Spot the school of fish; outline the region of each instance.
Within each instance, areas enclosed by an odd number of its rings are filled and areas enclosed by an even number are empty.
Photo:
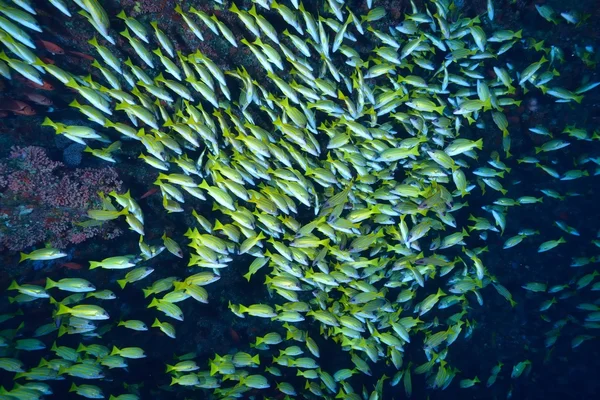
[[[240,256],[253,258],[243,277],[252,285],[263,285],[272,297],[271,303],[229,303],[229,310],[239,318],[268,318],[274,329],[256,338],[252,348],[199,360],[193,353],[166,361],[163,384],[221,399],[258,397],[372,399],[411,397],[414,375],[423,375],[427,389],[443,390],[452,384],[466,389],[480,384],[493,385],[500,373],[515,380],[533,368],[529,359],[503,369],[500,362],[485,379],[462,374],[452,363],[452,343],[469,338],[477,327],[468,310],[483,304],[484,296],[500,295],[514,308],[512,295],[485,265],[487,247],[472,248],[467,242],[501,235],[506,251],[525,241],[539,247],[538,252],[552,251],[580,232],[560,220],[554,233],[512,226],[508,215],[513,207],[534,207],[542,201],[562,201],[568,196],[551,189],[512,198],[511,170],[535,165],[557,180],[591,179],[600,173],[600,156],[579,159],[574,169],[558,170],[551,153],[581,140],[596,144],[600,134],[572,125],[557,133],[539,125],[530,132],[544,137],[543,143],[526,154],[511,155],[511,125],[506,115],[521,105],[516,93],[535,91],[567,106],[579,104],[600,82],[583,82],[577,89],[560,86],[560,50],[514,31],[489,29],[495,15],[492,0],[485,15],[467,19],[450,0],[430,0],[420,9],[413,2],[402,23],[379,31],[377,21],[386,18],[386,10],[367,0],[364,14],[345,5],[345,0],[327,0],[319,9],[307,1],[252,0],[251,9],[243,9],[238,1],[208,1],[200,7],[175,6],[183,27],[202,41],[212,37],[223,46],[248,49],[254,63],[229,70],[194,47],[179,51],[156,21],[149,27],[122,12],[112,20],[99,0],[48,0],[47,5],[67,18],[85,18],[98,34],[88,41],[97,50],[88,76],[79,76],[38,58],[33,35],[44,31],[29,0],[0,1],[0,76],[9,80],[16,74],[41,86],[49,80],[73,89],[76,97],[70,105],[91,121],[85,125],[67,125],[46,116],[43,133],[53,132],[85,146],[85,152],[113,164],[123,147],[136,148],[141,160],[155,170],[165,213],[189,212],[196,222],[178,241],[164,233],[160,243],[146,243],[143,210],[130,193],[102,193],[103,209],[88,210],[89,226],[118,219],[139,237],[139,248],[89,263],[89,267],[117,279],[114,287],[99,287],[82,277],[46,278],[45,286],[14,282],[7,289],[12,311],[0,315],[0,370],[14,375],[14,386],[0,389],[0,399],[39,399],[53,394],[53,381],[68,380],[71,391],[85,398],[141,399],[133,384],[116,391],[125,381],[113,369],[143,369],[146,351],[124,332],[160,330],[167,340],[178,338],[177,328],[186,318],[178,302],[213,303],[209,285],[220,279],[222,269],[237,267]],[[554,294],[539,307],[546,312],[569,289],[600,291],[595,269],[562,286],[524,281],[524,290]],[[107,313],[105,302],[117,302],[122,291],[142,291],[156,319],[147,321]],[[330,372],[320,367],[322,342],[347,353],[347,364]],[[158,256],[188,264],[175,276],[164,276],[144,263]],[[473,216],[455,218],[471,196],[483,196],[487,191],[494,199]],[[60,249],[42,248],[21,254],[21,262],[59,259],[68,255]],[[533,62],[519,70],[502,58],[512,47],[524,49]],[[599,302],[581,305],[589,329],[600,328]],[[35,327],[19,321],[34,305],[48,311]],[[109,329],[124,330],[119,343],[104,343],[101,335]],[[127,39],[126,59],[114,54],[117,36]],[[373,387],[352,385],[353,375],[373,376]],[[559,15],[546,6],[538,12],[550,22],[560,23]],[[44,354],[36,366],[19,358],[24,352]],[[595,254],[572,261],[580,267],[599,261]],[[78,348],[60,345],[65,336],[80,337]],[[386,365],[392,375],[372,375],[374,365]],[[597,336],[587,333],[573,339],[573,348]],[[548,335],[548,348],[555,341],[565,318]],[[420,358],[405,357],[407,347],[422,349]],[[240,26],[227,26],[223,13],[232,14]],[[574,23],[572,14],[562,13],[567,22]],[[600,247],[600,238],[593,239],[590,247]]]

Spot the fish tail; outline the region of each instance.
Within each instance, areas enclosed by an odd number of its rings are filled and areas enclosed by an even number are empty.
[[[111,356],[114,355],[118,355],[120,351],[116,346],[113,346],[113,348],[110,354]]]
[[[125,30],[119,33],[127,39],[131,41],[132,39],[127,28],[125,28]]]
[[[95,36],[90,40],[87,42],[93,46],[97,47],[99,45],[97,41],[97,39]]]
[[[41,125],[44,126],[49,126],[54,128],[55,130],[57,127],[57,125],[48,117],[46,117],[43,121]]]
[[[62,325],[59,328],[58,333],[58,337],[59,337],[63,336],[66,332],[67,334],[67,330],[66,326]]]
[[[46,283],[45,288],[46,290],[57,286],[57,282],[56,282],[49,278],[46,278]]]
[[[69,314],[70,312],[70,308],[61,303],[58,303],[58,310],[56,313],[56,315],[60,315]]]
[[[148,308],[157,307],[159,304],[158,300],[155,298],[153,298],[149,306],[148,307]]]
[[[101,263],[99,262],[94,261],[90,261],[90,265],[89,269],[91,270],[97,268],[101,266]]]

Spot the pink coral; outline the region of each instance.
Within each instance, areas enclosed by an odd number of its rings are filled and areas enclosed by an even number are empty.
[[[87,210],[98,206],[100,201],[98,192],[108,192],[120,189],[121,185],[117,172],[112,168],[93,169],[88,168],[66,171],[62,170],[63,164],[50,159],[43,148],[34,146],[12,148],[9,157],[0,164],[0,186],[2,201],[0,212],[0,245],[13,250],[20,250],[45,240],[62,249],[70,243],[80,243],[94,236],[114,237],[111,224],[104,224],[98,227],[82,227],[74,224],[85,219]]]
[[[21,168],[33,173],[51,173],[57,168],[63,166],[61,162],[49,160],[46,151],[43,147],[33,146],[22,147],[12,146],[9,158],[13,160],[17,160],[20,164]]]

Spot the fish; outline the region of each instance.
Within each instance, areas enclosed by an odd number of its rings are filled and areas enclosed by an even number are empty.
[[[394,367],[392,385],[403,384],[406,396],[412,395],[412,374],[423,375],[429,389],[443,389],[451,384],[466,390],[481,382],[459,374],[460,359],[445,357],[454,342],[472,336],[477,324],[469,310],[487,300],[489,283],[514,308],[517,302],[494,274],[493,256],[474,241],[488,241],[491,250],[535,243],[535,230],[515,226],[513,215],[572,197],[565,190],[543,189],[544,197],[535,197],[529,181],[518,186],[521,168],[542,169],[559,183],[593,175],[594,154],[583,157],[569,170],[554,158],[557,150],[576,151],[580,143],[593,144],[596,138],[587,127],[569,127],[563,132],[532,124],[528,132],[534,147],[525,142],[510,147],[524,91],[576,106],[597,84],[562,88],[557,53],[519,31],[491,30],[487,21],[459,16],[459,9],[442,0],[394,14],[405,21],[388,31],[389,10],[368,0],[366,8],[352,10],[339,1],[328,1],[316,17],[308,3],[254,0],[249,11],[218,1],[185,11],[178,4],[173,15],[186,23],[177,28],[183,36],[204,42],[193,51],[157,21],[150,21],[154,36],[125,9],[113,20],[98,1],[83,0],[81,13],[114,48],[90,39],[98,60],[82,52],[79,56],[92,62],[94,78],[69,72],[38,57],[37,52],[61,53],[38,40],[35,62],[27,64],[10,45],[5,71],[21,71],[21,83],[45,86],[44,71],[85,99],[71,102],[71,111],[87,117],[97,129],[46,118],[41,124],[85,146],[84,154],[121,167],[142,164],[145,173],[157,178],[142,207],[128,193],[114,192],[81,211],[91,218],[76,229],[122,226],[121,215],[139,241],[133,255],[104,254],[104,261],[88,261],[97,290],[71,274],[84,274],[76,268],[54,270],[43,286],[11,283],[11,301],[25,313],[33,312],[25,302],[45,302],[50,292],[86,290],[88,295],[49,301],[57,311],[41,325],[56,318],[58,334],[95,340],[73,352],[53,346],[73,360],[51,360],[29,370],[8,362],[21,378],[104,379],[106,368],[138,368],[132,359],[157,356],[146,342],[148,327],[140,318],[153,317],[152,332],[183,341],[196,308],[189,299],[218,308],[226,297],[217,294],[235,273],[272,295],[257,301],[250,290],[223,311],[246,320],[253,350],[248,354],[238,334],[232,336],[240,349],[211,358],[205,371],[198,355],[163,360],[174,395],[185,386],[199,388],[216,397],[239,397],[276,387],[287,396],[387,398],[386,375],[365,385],[362,393],[352,387],[354,374],[369,376]],[[536,310],[551,316],[554,302],[594,284],[595,274],[589,273],[572,280],[571,289],[542,282],[519,282],[531,296],[553,293]],[[231,67],[215,53],[212,42],[225,39],[233,55],[251,54],[259,63]],[[331,348],[349,352],[350,363],[329,371],[319,336],[327,337]],[[142,314],[131,298],[150,275],[159,277],[141,291],[152,300]],[[0,20],[15,46],[28,47],[28,33]],[[73,385],[71,390],[85,397],[105,396],[91,385]],[[253,318],[269,318],[278,332],[265,333],[252,325]],[[118,307],[106,301],[117,297],[108,287],[116,281],[123,291]],[[555,224],[571,236],[585,235],[560,219]],[[564,239],[547,241],[544,234],[539,253],[557,247]],[[18,337],[20,348],[31,350],[44,344]],[[514,380],[522,376],[531,365],[526,361],[513,368]],[[113,40],[109,34],[117,22],[127,42]],[[513,48],[523,43],[528,51],[524,60],[513,57]],[[286,382],[290,374],[306,378],[305,388]],[[463,214],[469,195],[483,207]],[[498,24],[492,0],[487,2],[487,20]],[[139,342],[128,344],[122,328],[134,330]],[[123,43],[129,44],[138,57],[123,57]],[[572,262],[577,265],[595,261],[592,253]],[[157,311],[178,321],[172,324],[155,318]],[[592,309],[581,329],[599,319]],[[538,12],[555,21],[553,12],[539,5]],[[177,217],[164,220],[160,204]],[[110,398],[136,398],[130,385],[127,393]],[[0,345],[13,342],[11,335],[2,333]],[[29,112],[21,103],[8,103],[19,112]],[[466,257],[447,249],[460,244]],[[404,365],[404,356],[425,351]],[[92,145],[92,139],[107,143],[106,147]],[[509,152],[519,152],[517,166]],[[568,22],[580,18],[565,12]],[[308,317],[313,325],[297,325]],[[163,237],[154,236],[162,223]],[[51,4],[68,12],[60,1]],[[162,199],[148,197],[160,190]],[[51,314],[41,305],[37,312]]]
[[[128,209],[124,209],[120,211],[106,210],[88,210],[87,215],[92,219],[102,221],[106,221],[116,219],[121,216],[130,214]]]
[[[50,106],[53,104],[52,100],[47,97],[37,93],[27,92],[26,92],[22,94],[29,100],[39,105]],[[22,108],[18,111],[20,111],[29,106],[26,106]]]
[[[69,392],[74,392],[84,397],[93,399],[104,398],[103,392],[98,386],[85,384],[78,386],[74,383],[70,386]]]
[[[108,355],[112,356],[117,355],[125,358],[136,359],[145,358],[146,356],[143,349],[136,347],[128,347],[119,349],[115,346],[113,346],[111,353]]]
[[[0,108],[11,111],[16,114],[23,115],[35,115],[36,113],[34,109],[28,104],[24,102],[16,100],[8,100]]]
[[[73,307],[68,307],[63,304],[59,303],[58,308],[56,315],[69,315],[85,319],[94,320],[106,320],[110,318],[109,314],[102,308],[98,306],[92,305],[76,305]]]
[[[133,255],[126,255],[124,256],[118,256],[110,257],[98,262],[96,261],[89,261],[90,269],[94,269],[100,267],[108,269],[125,269],[130,268],[136,265],[136,257]]]
[[[94,61],[94,57],[88,54],[76,51],[74,51],[68,50],[67,53],[86,60],[90,61]]]
[[[65,54],[65,50],[59,46],[54,43],[40,39],[35,42],[38,44],[46,50],[51,53],[55,55],[63,55]]]
[[[545,252],[550,250],[554,248],[563,243],[567,243],[565,239],[561,237],[557,240],[553,240],[547,241],[541,244],[538,249],[538,253]]]
[[[131,329],[137,331],[147,331],[148,329],[147,325],[142,321],[138,320],[128,320],[126,321],[121,321],[116,325],[118,326],[122,326],[128,329]]]
[[[133,18],[127,16],[124,10],[123,10],[115,16],[123,20],[129,29],[131,29],[134,34],[140,39],[146,43],[149,43],[148,36],[146,29],[143,25]]]
[[[45,261],[54,260],[60,258],[67,257],[67,254],[58,249],[50,247],[46,247],[41,249],[35,250],[28,254],[20,252],[20,263],[26,260],[39,261]]]
[[[96,287],[90,282],[84,279],[80,278],[63,278],[58,281],[54,281],[50,278],[46,278],[46,284],[45,289],[47,290],[51,288],[57,288],[64,291],[73,292],[90,292],[96,290]]]
[[[116,281],[123,290],[128,283],[133,283],[141,280],[145,278],[151,274],[155,269],[148,267],[140,267],[132,270],[127,273],[124,279],[118,280]]]

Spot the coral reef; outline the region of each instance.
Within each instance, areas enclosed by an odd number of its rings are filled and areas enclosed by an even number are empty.
[[[101,203],[97,192],[108,193],[115,190],[120,190],[122,184],[114,168],[83,168],[65,171],[62,162],[51,160],[44,148],[33,146],[13,147],[8,157],[0,162],[0,194],[2,201],[0,212],[0,245],[11,250],[21,250],[34,245],[46,242],[56,247],[63,248],[72,243],[80,243],[95,236],[115,236],[114,227],[109,224],[95,227],[77,226],[84,218],[88,209]]]

